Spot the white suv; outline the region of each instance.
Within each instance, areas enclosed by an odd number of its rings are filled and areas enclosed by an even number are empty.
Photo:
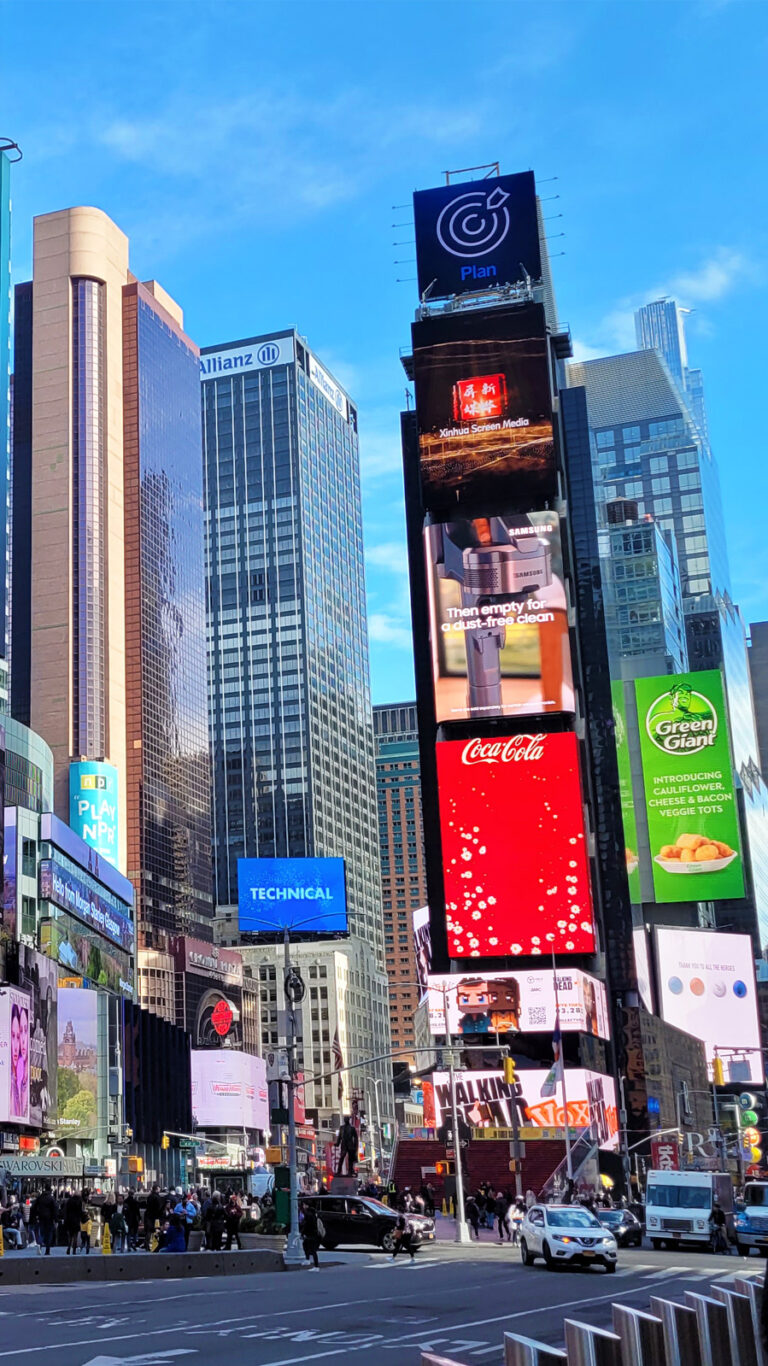
[[[521,1227],[521,1252],[524,1265],[531,1266],[537,1256],[541,1256],[550,1269],[565,1263],[595,1264],[604,1266],[607,1273],[616,1272],[617,1244],[615,1239],[588,1209],[577,1205],[535,1205],[527,1211]]]

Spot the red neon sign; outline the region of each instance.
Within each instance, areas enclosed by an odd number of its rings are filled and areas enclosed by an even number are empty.
[[[507,407],[507,389],[506,378],[503,372],[457,381],[453,388],[453,420],[466,422],[480,419],[500,418],[505,412]]]

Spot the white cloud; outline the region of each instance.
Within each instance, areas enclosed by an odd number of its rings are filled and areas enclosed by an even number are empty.
[[[388,570],[393,573],[407,575],[408,571],[408,561],[405,545],[400,542],[391,541],[370,546],[365,551],[366,562],[371,566]]]
[[[678,298],[681,303],[694,304],[719,300],[743,282],[754,278],[757,272],[755,264],[741,252],[726,248],[719,248],[710,259],[704,261],[698,269],[678,274],[653,297],[663,297],[667,295]]]
[[[392,645],[399,649],[411,650],[413,645],[413,639],[410,627],[403,622],[386,613],[371,613],[368,618],[368,624],[369,638],[374,642]]]

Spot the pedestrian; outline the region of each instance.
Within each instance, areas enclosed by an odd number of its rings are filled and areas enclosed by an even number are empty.
[[[81,1247],[84,1249],[86,1254],[89,1254],[91,1246],[92,1222],[92,1217],[84,1199],[83,1208],[83,1212],[80,1224],[80,1237]]]
[[[174,1212],[170,1215],[166,1226],[159,1241],[158,1249],[167,1252],[184,1252],[186,1248],[183,1219]]]
[[[504,1234],[506,1233],[507,1241],[511,1243],[511,1230],[508,1213],[509,1208],[507,1200],[500,1189],[497,1193],[494,1210],[497,1221],[499,1240],[502,1244],[504,1240]]]
[[[37,1225],[39,1229],[39,1235],[38,1246],[41,1242],[45,1249],[45,1255],[49,1257],[54,1236],[56,1223],[56,1202],[51,1191],[50,1183],[46,1183],[45,1187],[35,1201]]]
[[[515,1201],[512,1206],[509,1212],[509,1216],[511,1224],[512,1234],[511,1240],[513,1245],[517,1245],[519,1241],[521,1232],[524,1215],[524,1211],[520,1201]]]
[[[479,1223],[480,1213],[476,1197],[470,1195],[465,1204],[465,1215],[474,1233],[476,1240],[479,1240]]]
[[[228,1200],[226,1208],[226,1229],[227,1237],[226,1250],[232,1250],[232,1240],[236,1238],[238,1250],[242,1250],[239,1230],[242,1211],[237,1195],[233,1193]]]
[[[76,1255],[80,1230],[80,1226],[83,1215],[84,1209],[81,1195],[75,1192],[68,1192],[65,1201],[63,1222],[68,1254]]]
[[[726,1230],[726,1216],[718,1200],[714,1199],[710,1223],[710,1227],[712,1238],[712,1253],[730,1253]]]
[[[216,1192],[213,1197],[210,1219],[210,1245],[212,1251],[222,1251],[222,1239],[226,1226],[226,1212],[220,1194]]]
[[[163,1214],[164,1202],[160,1194],[157,1182],[152,1187],[146,1203],[144,1225],[146,1250],[151,1251],[151,1240]]]
[[[179,1218],[184,1231],[185,1241],[185,1248],[189,1243],[189,1234],[197,1214],[197,1208],[191,1197],[189,1190],[185,1198],[180,1189],[177,1192],[179,1198],[173,1209],[173,1213]]]
[[[394,1234],[395,1243],[392,1258],[393,1263],[401,1251],[409,1253],[411,1266],[415,1264],[415,1249],[413,1245],[413,1237],[411,1225],[404,1214],[399,1214]]]
[[[20,1250],[23,1244],[19,1221],[18,1206],[10,1205],[2,1209],[0,1216],[0,1234],[8,1245]]]
[[[123,1210],[127,1228],[127,1244],[129,1252],[137,1249],[141,1210],[135,1191],[130,1190],[127,1195],[124,1203]]]
[[[313,1205],[309,1205],[302,1208],[303,1218],[301,1224],[301,1234],[304,1251],[307,1262],[311,1262],[310,1270],[319,1271],[318,1251],[324,1231],[321,1227],[321,1222]]]
[[[122,1198],[118,1198],[109,1222],[110,1233],[112,1242],[112,1250],[116,1253],[124,1253],[128,1229]]]

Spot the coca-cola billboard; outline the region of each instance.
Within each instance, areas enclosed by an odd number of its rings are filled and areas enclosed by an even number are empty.
[[[588,953],[594,950],[594,925],[576,735],[570,733],[528,734],[438,743],[436,752],[449,957],[462,958]]]

